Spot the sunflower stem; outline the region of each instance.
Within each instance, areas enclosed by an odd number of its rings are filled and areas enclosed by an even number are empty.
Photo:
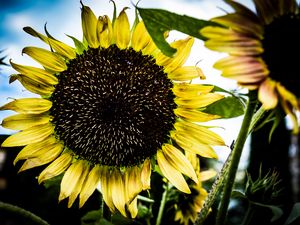
[[[224,188],[222,196],[220,202],[219,210],[217,214],[216,225],[221,225],[225,223],[227,212],[228,207],[230,200],[231,194],[235,179],[236,174],[243,149],[244,145],[249,133],[249,130],[254,112],[257,104],[257,91],[249,91],[249,99],[247,105],[246,110],[242,124],[236,142],[232,151],[232,160],[230,161],[228,173],[224,183]]]
[[[38,216],[34,214],[33,213],[26,210],[17,206],[7,203],[1,202],[0,200],[0,211],[6,211],[11,213],[14,214],[21,216],[24,218],[29,219],[27,220],[32,221],[32,224],[41,225],[48,225],[50,224]]]
[[[156,221],[156,225],[160,225],[161,223],[161,221],[162,219],[165,206],[165,203],[166,205],[169,190],[169,186],[168,182],[165,186],[165,190],[162,195],[162,198],[160,204],[159,210]]]

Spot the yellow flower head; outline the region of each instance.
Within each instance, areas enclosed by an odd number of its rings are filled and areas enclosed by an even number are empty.
[[[22,52],[41,64],[41,68],[10,63],[19,74],[11,75],[10,82],[17,80],[28,90],[41,96],[38,98],[17,99],[2,106],[0,110],[12,110],[18,113],[2,120],[2,127],[21,131],[9,137],[2,143],[2,147],[24,146],[13,163],[24,160],[21,171],[46,164],[50,164],[41,173],[38,178],[39,183],[63,173],[59,201],[68,198],[69,208],[79,195],[79,207],[83,205],[99,185],[105,202],[112,212],[119,211],[123,216],[133,217],[137,216],[137,195],[142,191],[150,188],[151,165],[157,163],[163,175],[182,192],[191,193],[183,174],[198,183],[198,178],[191,164],[182,152],[186,150],[207,157],[215,158],[216,154],[211,146],[225,144],[220,137],[205,127],[195,123],[211,120],[219,117],[201,112],[201,109],[224,97],[218,94],[210,93],[213,87],[185,82],[203,76],[200,68],[193,66],[183,66],[193,45],[193,37],[175,41],[171,45],[178,50],[172,59],[162,54],[150,37],[142,21],[131,28],[125,10],[121,11],[118,17],[113,21],[106,15],[97,18],[89,7],[82,5],[82,20],[83,42],[73,38],[76,48],[71,47],[55,39],[49,35],[45,36],[29,27],[23,28],[26,32],[48,44],[51,50],[34,47],[25,47]]]
[[[226,2],[234,8],[235,12],[227,14],[224,16],[213,18],[212,21],[217,22],[225,27],[216,27],[210,26],[203,29],[199,32],[208,38],[204,46],[214,50],[228,53],[229,56],[216,62],[215,68],[222,70],[222,75],[228,78],[234,79],[242,86],[251,89],[258,89],[258,96],[265,109],[273,109],[280,103],[286,114],[290,115],[294,124],[294,132],[298,133],[298,125],[295,113],[295,110],[299,110],[300,84],[298,64],[298,57],[294,56],[293,52],[300,52],[300,46],[299,42],[300,36],[298,31],[300,27],[300,13],[299,6],[296,0],[253,0],[257,12],[253,12],[249,9],[235,1],[227,0]]]

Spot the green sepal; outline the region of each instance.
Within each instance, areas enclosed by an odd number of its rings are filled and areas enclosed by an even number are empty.
[[[87,51],[87,46],[86,46],[80,41],[74,37],[69,35],[66,36],[70,37],[73,41],[75,46],[75,50],[77,54],[81,55],[86,49]]]

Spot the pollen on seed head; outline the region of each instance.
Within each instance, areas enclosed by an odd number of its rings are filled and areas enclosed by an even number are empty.
[[[139,164],[145,159],[154,155],[164,142],[167,142],[175,120],[174,110],[176,106],[172,89],[173,85],[162,68],[156,64],[153,57],[144,55],[130,48],[122,50],[113,45],[106,49],[89,49],[68,63],[68,69],[59,74],[59,81],[50,99],[53,103],[50,113],[53,117],[52,122],[55,126],[55,132],[68,148],[80,157],[92,163],[119,167]]]

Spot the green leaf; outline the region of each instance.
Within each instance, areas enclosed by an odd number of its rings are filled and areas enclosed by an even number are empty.
[[[245,110],[243,102],[238,98],[240,97],[232,96],[228,96],[210,105],[203,110],[203,112],[207,113],[221,116],[223,118],[232,118],[237,117],[243,115]]]
[[[100,220],[98,224],[101,225],[114,225],[114,224],[103,218],[101,219]]]
[[[128,225],[137,224],[134,221],[134,220],[127,218],[118,213],[114,214],[112,217],[112,221],[114,225]],[[107,225],[109,225],[108,223]]]
[[[291,212],[288,217],[284,224],[284,225],[288,225],[293,223],[295,220],[300,218],[300,202],[296,203],[295,203],[291,211]]]
[[[197,38],[203,40],[207,39],[199,33],[199,30],[207,26],[221,26],[217,24],[209,21],[198,19],[184,15],[179,15],[165,10],[159,9],[148,9],[137,7],[138,11],[144,22],[145,26],[157,47],[166,55],[170,57],[176,52],[176,49],[172,48],[164,38],[164,33],[167,31],[176,30]]]
[[[81,219],[81,225],[98,225],[103,224],[103,225],[105,224],[110,225],[111,223],[108,224],[104,222],[101,222],[102,219],[103,221],[102,215],[102,211],[100,210],[94,210],[92,211],[91,211],[85,214]]]

